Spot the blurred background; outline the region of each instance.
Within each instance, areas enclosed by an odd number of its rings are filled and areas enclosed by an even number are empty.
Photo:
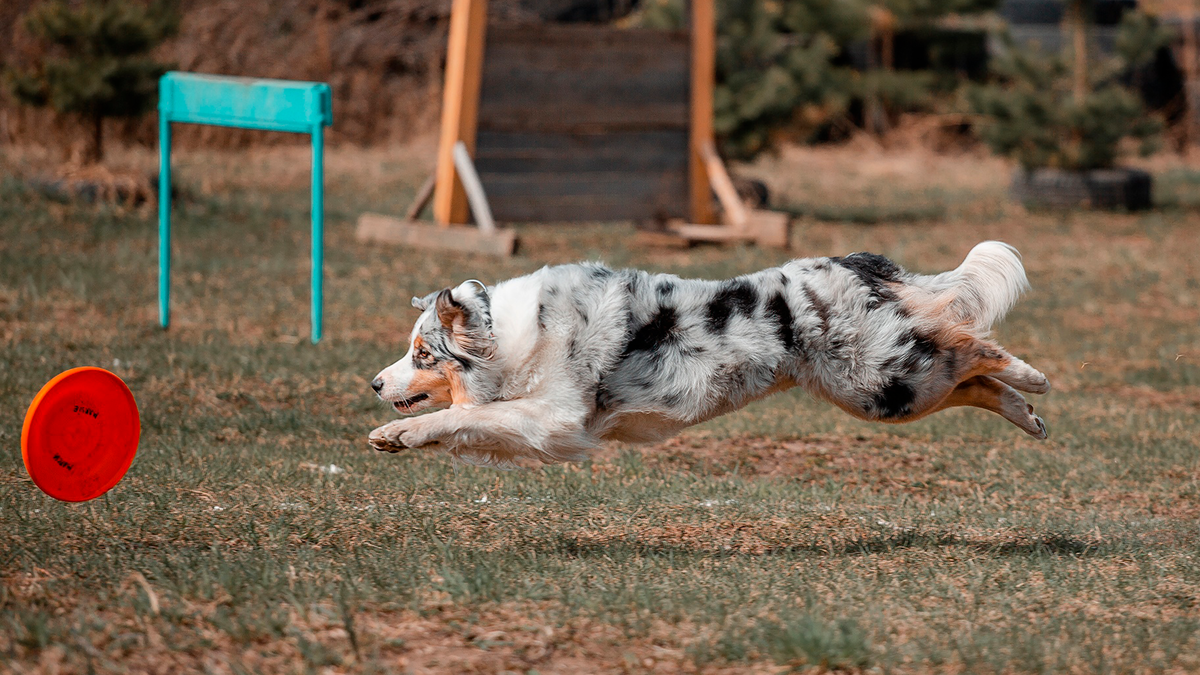
[[[1094,82],[1126,86],[1165,123],[1162,142],[1181,151],[1194,136],[1196,107],[1189,97],[1196,77],[1195,3],[1187,0],[1092,0],[1075,3],[1052,0],[745,0],[717,2],[716,129],[724,156],[747,160],[784,142],[823,143],[844,141],[863,131],[884,140],[896,135],[915,135],[938,150],[969,147],[979,115],[993,111],[968,95],[972,87],[1031,73],[1013,73],[1013,46],[1021,56],[1036,48],[1044,66],[1072,47],[1072,22],[1078,10],[1087,23]],[[451,0],[349,0],[209,1],[187,0],[153,6],[139,0],[113,0],[106,5],[142,7],[172,15],[170,29],[151,37],[148,53],[165,67],[196,72],[323,81],[332,85],[337,120],[328,141],[368,146],[408,142],[437,128]],[[51,115],[14,93],[14,74],[34,72],[64,51],[31,20],[30,11],[48,9],[40,0],[9,0],[0,7],[0,69],[9,74],[0,92],[0,145],[81,143],[77,129],[50,105]],[[510,24],[597,23],[623,28],[685,29],[687,11],[683,0],[492,0],[488,5],[489,22]],[[299,140],[238,130],[201,127],[179,129],[179,141],[231,148]],[[104,121],[106,136],[118,143],[153,147],[156,129],[153,119],[123,114]]]

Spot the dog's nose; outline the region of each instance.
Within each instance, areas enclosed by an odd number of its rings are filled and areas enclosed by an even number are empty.
[[[381,377],[376,377],[371,383],[373,390],[378,394],[382,389],[384,385],[384,382]]]

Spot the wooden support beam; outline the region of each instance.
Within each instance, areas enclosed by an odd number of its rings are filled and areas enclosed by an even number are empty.
[[[455,166],[460,180],[466,193],[471,212],[478,227],[483,233],[490,234],[495,232],[496,228],[484,189],[464,142],[460,141],[454,146],[454,156]]]
[[[672,232],[690,241],[725,243],[753,240],[752,234],[723,225],[716,225],[681,223],[670,223],[667,228]]]
[[[515,251],[517,243],[515,232],[510,229],[498,229],[488,234],[475,227],[447,228],[431,224],[404,220],[378,214],[366,213],[360,216],[356,230],[357,241],[386,243],[427,250],[476,253],[501,257],[511,256]]]
[[[746,208],[717,152],[714,142],[710,139],[701,146],[701,155],[712,189],[716,194],[725,214],[727,223],[738,230],[746,229],[748,217]]]
[[[436,182],[436,173],[430,175],[418,190],[406,213],[406,220],[417,220],[422,212],[431,200]]]
[[[714,0],[691,0],[691,29],[692,51],[690,119],[689,132],[689,195],[691,220],[696,223],[716,223],[712,207],[709,177],[706,170],[703,153],[704,145],[713,141],[713,91],[715,83],[715,19]]]
[[[450,23],[438,154],[437,177],[434,198],[434,216],[439,224],[466,223],[469,212],[467,198],[456,171],[454,159],[454,145],[462,141],[470,153],[474,153],[482,67],[485,42],[487,0],[454,0]]]

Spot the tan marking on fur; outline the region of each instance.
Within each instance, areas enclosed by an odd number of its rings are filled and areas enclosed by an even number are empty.
[[[951,407],[966,406],[982,408],[998,414],[1028,433],[1040,438],[1045,438],[1045,429],[1039,418],[1033,413],[1033,407],[1014,389],[994,378],[986,376],[979,376],[968,380],[960,384],[936,407],[925,414],[939,411]]]
[[[413,376],[409,387],[403,397],[407,399],[422,393],[427,394],[429,398],[421,403],[433,406],[449,406],[453,401],[451,385],[443,366],[437,368],[416,370]]]
[[[452,363],[448,363],[445,367],[445,374],[449,387],[451,403],[455,405],[460,405],[474,402],[462,377],[461,368],[458,364]]]
[[[893,288],[900,300],[901,306],[921,322],[921,330],[929,334],[938,343],[952,343],[966,337],[981,339],[986,337],[988,331],[980,331],[968,319],[956,318],[951,308],[957,297],[952,289],[938,293],[932,293],[910,285],[896,284]]]

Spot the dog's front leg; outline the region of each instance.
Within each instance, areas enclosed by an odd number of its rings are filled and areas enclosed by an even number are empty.
[[[395,420],[377,428],[370,433],[368,440],[371,446],[377,450],[395,453],[405,449],[422,447],[437,444],[437,430],[446,427],[435,418],[447,417],[457,409],[448,409],[421,416]]]
[[[598,442],[583,427],[584,411],[562,403],[525,399],[517,401],[503,401],[468,407],[457,407],[418,417],[394,421],[373,431],[369,439],[372,446],[379,450],[394,452],[404,449],[430,446],[446,450],[456,455],[478,451],[495,456],[527,456],[547,461],[559,461],[576,456]]]

